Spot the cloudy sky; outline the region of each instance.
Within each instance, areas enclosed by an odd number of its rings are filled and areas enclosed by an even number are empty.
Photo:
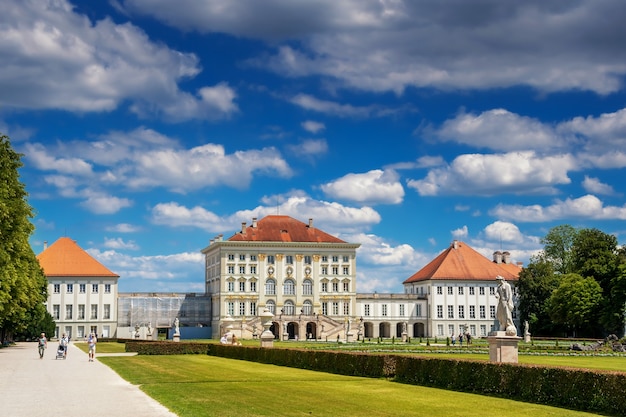
[[[307,222],[313,217],[316,226],[347,241],[362,244],[358,252],[358,292],[400,292],[402,282],[458,238],[489,257],[496,250],[510,250],[513,260],[526,264],[551,226],[595,227],[626,242],[626,93],[624,87],[626,71],[626,4],[621,0],[572,0],[505,2],[498,0],[405,1],[399,0],[237,0],[112,0],[108,2],[52,0],[6,0],[0,18],[0,132],[10,136],[13,147],[24,155],[21,175],[36,214],[32,244],[36,253],[62,236],[68,236],[120,276],[120,291],[203,292],[203,249],[216,234],[233,235],[244,221],[279,213]]]

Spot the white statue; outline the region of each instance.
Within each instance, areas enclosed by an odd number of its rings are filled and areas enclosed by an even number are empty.
[[[176,335],[180,334],[179,325],[179,320],[177,316],[174,321],[174,334]]]
[[[496,295],[499,301],[497,307],[496,314],[499,324],[499,331],[505,331],[508,336],[513,336],[517,334],[517,330],[512,319],[512,313],[514,306],[512,296],[512,290],[510,285],[502,276],[498,275],[496,278],[498,285]]]

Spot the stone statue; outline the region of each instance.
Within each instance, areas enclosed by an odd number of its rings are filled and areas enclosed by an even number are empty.
[[[149,322],[147,328],[147,334],[150,338],[151,335],[152,337],[153,329],[151,325],[151,322]]]
[[[499,324],[499,331],[505,331],[507,336],[514,336],[518,333],[512,318],[512,313],[514,306],[512,296],[512,290],[510,285],[502,276],[498,275],[496,278],[498,285],[496,293],[496,297],[498,300],[496,314]]]
[[[180,334],[179,324],[179,320],[177,316],[174,321],[174,334],[176,335]]]
[[[407,324],[408,323],[404,322],[402,324],[402,333],[405,334],[407,333]]]
[[[528,321],[524,321],[524,335],[527,335],[531,334],[529,332],[529,325]]]

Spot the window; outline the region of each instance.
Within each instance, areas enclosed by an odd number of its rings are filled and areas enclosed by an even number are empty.
[[[338,256],[332,256],[332,262],[338,262]]]
[[[250,268],[250,274],[257,274],[257,267],[255,265],[251,265]]]
[[[453,287],[448,287],[447,290],[448,295],[453,295]]]
[[[344,255],[343,258],[343,262],[345,263],[349,262],[349,256]]]
[[[285,263],[287,264],[291,264],[295,263],[293,261],[293,256],[291,255],[287,255],[285,258]]]
[[[400,304],[399,307],[399,314],[400,316],[404,316],[405,314],[405,306],[404,304]]]
[[[448,317],[449,319],[453,319],[454,317],[454,307],[451,305],[449,305],[448,308]]]
[[[489,291],[490,295],[495,295],[495,287],[489,287]]]
[[[490,318],[493,319],[494,319],[496,314],[496,310],[495,306],[489,306],[490,312]]]
[[[464,287],[458,287],[458,295],[464,295]]]
[[[366,316],[370,316],[370,306],[369,304],[365,304],[364,307],[364,315]]]
[[[344,302],[343,305],[343,314],[347,316],[350,315],[350,303],[348,302]]]
[[[60,284],[53,284],[53,291],[55,294],[59,294],[60,292]]]
[[[324,255],[321,257],[322,262],[328,262],[328,256]]]
[[[276,282],[272,279],[268,279],[266,282],[265,287],[265,291],[266,295],[275,295],[276,293],[276,291],[275,286],[276,288]]]
[[[338,282],[332,282],[332,292],[338,292],[339,284]]]
[[[111,318],[111,305],[109,304],[104,304],[103,307],[103,319],[105,319],[106,320]]]
[[[334,275],[338,275],[339,268],[337,266],[333,266],[332,269],[332,274]]]
[[[388,314],[388,306],[386,304],[382,304],[382,316],[387,316]]]
[[[274,255],[268,255],[267,258],[267,263],[269,264],[273,264],[275,263],[275,259]]]
[[[338,302],[334,302],[332,303],[333,315],[339,315],[339,304]]]
[[[56,304],[54,304],[53,307],[53,314],[52,312],[53,317],[55,320],[59,320],[60,318],[60,305]]]
[[[245,292],[245,281],[240,281],[239,284],[239,291],[241,292]]]
[[[486,306],[482,305],[480,306],[479,307],[479,318],[481,319],[485,319],[486,317],[485,311],[485,307]]]
[[[104,292],[108,294],[111,293],[111,284],[105,284],[104,287]]]
[[[227,269],[228,273],[229,274],[233,274],[235,273],[235,269],[234,265],[228,265]]]
[[[245,310],[246,312],[245,306],[246,308],[245,302],[240,302],[239,305],[239,316],[245,316]]]
[[[437,295],[442,295],[443,293],[443,287],[441,286],[437,286]]]
[[[313,314],[313,307],[311,301],[307,300],[305,300],[303,304],[302,314],[309,316]]]
[[[303,295],[312,295],[313,291],[312,292],[313,285],[311,280],[307,279],[303,281]]]
[[[469,318],[471,319],[475,319],[475,307],[474,305],[470,305],[469,308]]]
[[[459,305],[458,308],[458,318],[460,319],[464,319],[465,317],[464,311],[464,307],[463,305]]]
[[[343,282],[343,292],[348,292],[350,291],[349,286],[350,288],[350,283],[348,282]]]
[[[250,301],[250,309],[249,309],[251,317],[252,316],[256,316],[257,314],[257,307],[256,302],[252,301],[251,303]]]
[[[229,261],[234,261],[235,257],[234,258],[234,254],[228,254],[227,257]]]
[[[283,287],[283,294],[286,295],[295,295],[295,284],[293,280],[289,279],[285,281]]]
[[[328,315],[328,303],[326,302],[322,302],[321,306],[322,308],[322,314],[324,315]]]
[[[305,257],[304,255],[304,264],[309,265],[313,264],[312,263],[312,259],[310,255],[306,255]]]
[[[228,281],[227,284],[227,291],[230,292],[234,292],[234,282],[232,281]]]
[[[479,295],[485,295],[485,288],[483,287],[479,287]]]
[[[255,255],[250,255],[250,261],[256,262],[257,260],[257,256]]]
[[[240,254],[239,256],[239,260],[241,261],[245,261],[246,257],[245,254]]]
[[[234,302],[229,302],[228,301],[227,306],[228,315],[233,316],[234,316]]]
[[[72,318],[73,309],[73,305],[69,304],[71,305],[66,305],[65,318],[67,320],[71,320]]]
[[[266,304],[266,309],[272,313],[273,314],[275,314],[276,308],[275,304],[273,300],[268,300]]]
[[[481,335],[483,337],[487,335],[486,329],[486,325],[480,325],[480,337]]]
[[[439,336],[443,336],[444,334],[444,328],[443,324],[438,324],[437,327],[437,335]]]
[[[326,282],[322,282],[321,285],[321,292],[325,293],[328,292],[328,283]]]
[[[415,314],[417,317],[421,317],[422,316],[421,305],[422,304],[416,304],[415,307]]]
[[[343,275],[349,275],[349,267],[345,266],[343,268]]]
[[[437,318],[443,318],[443,306],[441,305],[437,305]]]
[[[73,284],[66,284],[66,292],[70,294],[73,293]]]
[[[451,325],[448,325],[448,333],[452,335],[452,338],[456,337],[455,336],[455,326],[453,324],[449,324]]]
[[[250,291],[252,292],[256,292],[257,290],[257,283],[255,281],[251,281],[253,282],[250,282]]]
[[[86,284],[79,284],[79,291],[82,295],[83,294],[86,292]]]
[[[97,284],[92,284],[92,293],[98,293],[98,291],[99,285]]]
[[[82,320],[86,319],[85,318],[85,305],[83,304],[79,304],[78,307],[78,315],[77,319]]]
[[[239,273],[241,274],[245,274],[245,265],[241,265],[243,266],[239,266]]]
[[[473,287],[469,287],[469,294],[471,295],[475,295],[475,288]]]
[[[322,266],[321,269],[321,274],[324,275],[328,275],[328,267],[326,266]]]
[[[98,318],[98,305],[96,304],[91,304],[90,308],[91,313],[90,315],[90,319],[94,320]]]
[[[474,324],[470,325],[470,333],[472,336],[476,336],[476,325],[472,325]]]

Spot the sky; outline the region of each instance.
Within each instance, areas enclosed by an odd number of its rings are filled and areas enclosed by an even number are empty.
[[[599,229],[626,242],[626,47],[626,3],[621,0],[570,0],[506,2],[499,0],[300,0],[112,0],[108,1],[4,0],[0,17],[0,132],[9,136],[14,149],[23,154],[20,175],[34,212],[31,244],[35,253],[66,235],[119,276],[120,292],[204,292],[203,250],[218,233],[228,238],[252,219],[274,214],[289,215],[351,243],[357,243],[357,292],[402,292],[402,282],[458,239],[490,258],[494,250],[510,251],[512,260],[527,265],[549,229],[559,225]]]

